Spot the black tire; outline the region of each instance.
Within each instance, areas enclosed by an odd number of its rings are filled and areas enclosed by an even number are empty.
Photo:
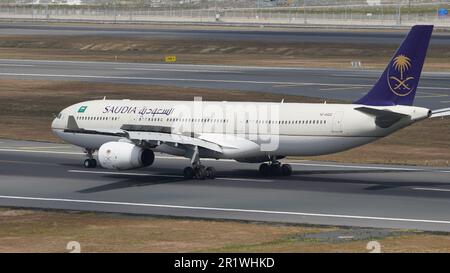
[[[214,167],[207,167],[206,170],[206,177],[209,179],[215,179],[216,175],[216,171]]]
[[[91,159],[91,168],[96,168],[97,166],[97,160],[95,159]]]
[[[283,164],[281,167],[281,171],[283,176],[291,176],[292,172],[292,168],[290,164]]]
[[[268,169],[270,169],[269,164],[265,163],[264,163],[260,165],[259,170],[260,174],[264,175],[262,176],[266,176],[268,175],[270,170]]]
[[[274,163],[276,164],[271,164],[269,170],[270,175],[275,176],[277,176],[281,174],[281,168],[280,164]]]
[[[187,179],[192,179],[194,177],[195,173],[193,168],[191,167],[186,167],[183,171],[184,178]]]
[[[203,166],[197,166],[195,169],[195,177],[198,179],[202,180],[206,179],[206,168]]]
[[[97,161],[94,159],[87,159],[83,162],[85,163],[83,164],[85,168],[95,168],[97,165]]]

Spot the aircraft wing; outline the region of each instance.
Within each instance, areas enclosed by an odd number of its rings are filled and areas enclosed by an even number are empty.
[[[124,125],[118,130],[91,128],[87,129],[79,127],[74,117],[69,115],[66,132],[90,134],[98,134],[116,136],[131,140],[136,143],[146,142],[154,146],[158,146],[162,144],[169,144],[175,146],[181,145],[195,147],[199,147],[214,151],[215,152],[222,153],[223,151],[221,146],[213,142],[190,136],[172,133],[170,127],[153,126],[143,125]]]
[[[140,141],[144,141],[153,145],[157,146],[163,143],[167,144],[176,145],[184,145],[201,147],[210,150],[220,153],[222,153],[222,147],[215,143],[207,141],[197,138],[178,134],[174,134],[154,132],[129,131],[127,130],[128,137],[126,137],[134,142]]]
[[[430,118],[443,117],[450,116],[450,108],[445,108],[441,109],[433,110],[431,115]]]

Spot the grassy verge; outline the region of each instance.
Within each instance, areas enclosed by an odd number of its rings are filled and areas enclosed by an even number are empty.
[[[103,97],[121,99],[125,98],[134,99],[149,99],[192,100],[194,96],[201,96],[205,100],[252,101],[280,101],[284,98],[286,102],[321,102],[321,99],[308,98],[299,96],[252,92],[230,91],[205,89],[123,84],[114,84],[79,82],[38,81],[26,80],[0,80],[0,126],[5,129],[0,131],[0,138],[6,138],[28,140],[51,141],[56,142],[61,141],[51,134],[50,126],[53,116],[65,107],[84,100],[99,99]],[[370,163],[388,163],[439,166],[449,166],[450,158],[450,119],[437,119],[424,121],[404,129],[377,142],[348,151],[332,155],[310,158],[315,159],[343,162]]]
[[[368,252],[366,246],[369,241],[376,240],[381,243],[381,252],[450,252],[450,236],[446,233],[435,234],[426,232],[348,228],[293,225],[231,221],[201,220],[178,218],[134,216],[77,212],[62,212],[0,208],[0,252],[66,252],[67,242],[76,241],[80,243],[82,252]],[[355,239],[339,239],[339,236],[353,234]]]

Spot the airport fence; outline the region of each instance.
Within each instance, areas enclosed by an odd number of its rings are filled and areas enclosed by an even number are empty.
[[[450,8],[450,4],[413,7],[415,8],[394,5],[378,6],[347,5],[343,6],[315,7],[262,8],[218,9],[178,9],[156,10],[150,7],[102,7],[82,6],[70,7],[46,5],[10,6],[0,6],[0,18],[5,19],[77,21],[106,21],[115,23],[124,22],[142,22],[219,23],[268,25],[272,24],[289,25],[345,25],[360,26],[406,26],[423,23],[432,24],[442,27],[450,27],[450,15],[446,11]]]

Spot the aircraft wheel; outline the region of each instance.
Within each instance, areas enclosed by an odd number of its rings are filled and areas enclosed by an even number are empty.
[[[87,168],[95,168],[97,165],[97,161],[94,159],[86,159],[84,162],[84,167]]]
[[[292,172],[292,168],[290,164],[283,164],[281,167],[281,171],[283,176],[291,176]]]
[[[206,168],[204,166],[200,165],[195,168],[195,177],[198,179],[202,180],[206,179]]]
[[[264,177],[265,176],[269,175],[270,169],[270,168],[269,164],[265,163],[264,163],[260,165],[259,169],[260,175],[261,173]]]
[[[194,177],[195,173],[193,168],[191,167],[186,167],[183,171],[184,178],[187,179],[192,179]]]
[[[281,168],[280,164],[275,163],[270,165],[270,175],[276,176],[280,174],[281,172]]]
[[[209,179],[214,179],[216,176],[216,171],[214,167],[207,167],[206,170],[206,177]]]

